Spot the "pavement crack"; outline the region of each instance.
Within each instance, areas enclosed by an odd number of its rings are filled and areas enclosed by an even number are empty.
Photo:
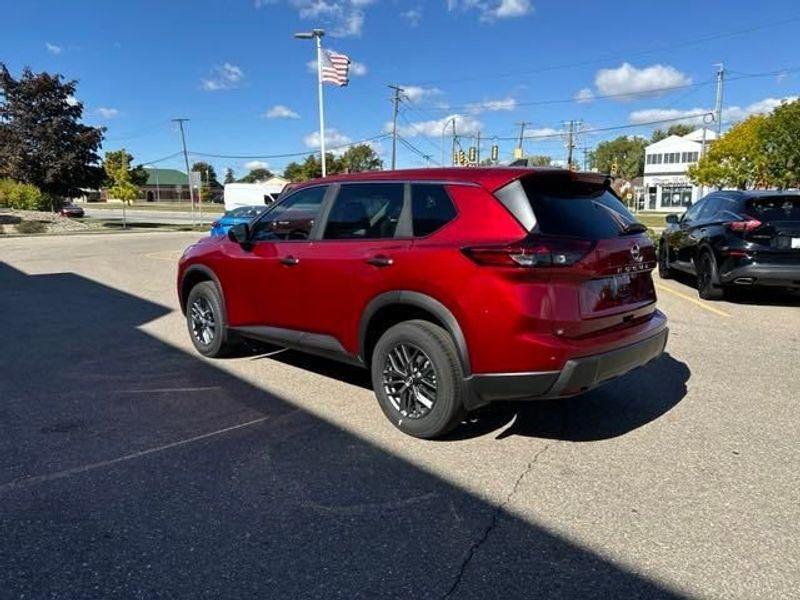
[[[498,526],[501,513],[511,502],[521,485],[526,476],[530,473],[540,457],[550,447],[549,443],[536,453],[521,472],[515,481],[510,491],[502,502],[496,505],[489,523],[478,538],[472,543],[465,556],[460,566],[457,574],[453,582],[448,590],[443,596],[443,600],[452,597],[460,585],[468,567],[479,549],[485,543],[492,532]]]

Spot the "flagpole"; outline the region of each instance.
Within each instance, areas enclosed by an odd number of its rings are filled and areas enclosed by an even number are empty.
[[[322,53],[321,38],[324,34],[324,30],[315,29],[314,33],[316,41],[317,55],[318,94],[319,108],[320,151],[321,153],[321,168],[322,178],[326,177],[326,158],[325,139],[324,116],[323,84],[322,77]]]

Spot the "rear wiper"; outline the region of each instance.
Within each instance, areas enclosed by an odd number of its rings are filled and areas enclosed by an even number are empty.
[[[637,233],[642,233],[647,232],[648,228],[643,224],[639,222],[632,222],[623,226],[619,234],[622,235]]]

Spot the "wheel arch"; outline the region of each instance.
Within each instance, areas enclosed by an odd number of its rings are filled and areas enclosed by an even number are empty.
[[[188,267],[184,273],[181,280],[179,297],[180,307],[183,314],[186,314],[186,306],[189,294],[195,285],[204,281],[209,281],[214,284],[219,294],[224,319],[227,323],[227,312],[224,292],[219,279],[212,269],[204,265],[196,264]]]
[[[362,314],[359,325],[359,357],[365,364],[369,364],[371,352],[380,335],[390,327],[399,322],[416,318],[422,318],[443,327],[453,338],[465,376],[469,376],[471,372],[469,354],[465,337],[458,321],[451,311],[442,303],[429,295],[413,291],[399,290],[380,294],[369,302]]]

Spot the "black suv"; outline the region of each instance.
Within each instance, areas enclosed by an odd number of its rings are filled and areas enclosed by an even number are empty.
[[[659,248],[659,273],[662,278],[668,278],[677,270],[696,275],[698,292],[702,299],[722,299],[728,286],[779,286],[789,288],[800,288],[800,192],[755,191],[718,191],[705,196],[679,217],[675,214],[666,216],[667,226],[661,237]]]

